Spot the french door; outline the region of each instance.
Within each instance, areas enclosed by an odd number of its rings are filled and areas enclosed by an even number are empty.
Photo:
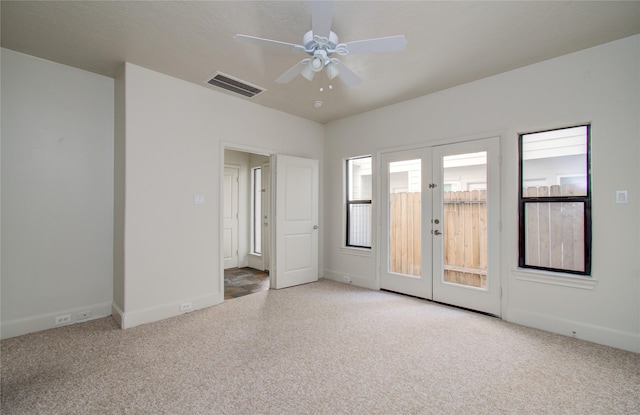
[[[500,202],[499,137],[453,144],[385,153],[381,154],[381,252],[380,287],[384,289],[493,314],[500,315],[500,292],[499,206]]]

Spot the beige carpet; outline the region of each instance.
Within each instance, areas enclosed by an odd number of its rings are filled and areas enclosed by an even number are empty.
[[[126,330],[119,330],[111,317],[1,341],[1,414],[506,414],[640,414],[640,355],[510,324],[497,319],[394,294],[371,291],[325,280],[310,285],[249,295],[179,317]]]

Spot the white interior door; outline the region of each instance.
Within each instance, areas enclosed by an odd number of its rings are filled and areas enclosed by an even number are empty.
[[[275,264],[271,264],[271,281],[273,288],[279,289],[301,284],[317,281],[319,268],[318,263],[318,180],[319,168],[318,161],[314,160],[280,155],[276,155],[275,160],[275,182],[275,186],[271,188],[276,200],[275,225]]]
[[[499,137],[454,144],[381,154],[381,245],[380,288],[485,312],[500,316],[500,289],[499,266],[500,259],[499,216],[500,194]]]
[[[238,267],[238,212],[239,208],[238,203],[238,186],[239,168],[236,166],[231,166],[225,165],[224,171],[223,188],[224,186],[223,203],[223,257],[225,269]]]

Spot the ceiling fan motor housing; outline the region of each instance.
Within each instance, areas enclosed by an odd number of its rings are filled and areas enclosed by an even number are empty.
[[[307,52],[312,56],[316,50],[325,50],[328,56],[332,54],[335,50],[336,46],[338,45],[339,39],[337,35],[334,32],[330,31],[328,38],[323,38],[319,36],[314,36],[313,31],[309,30],[303,37],[303,44]]]

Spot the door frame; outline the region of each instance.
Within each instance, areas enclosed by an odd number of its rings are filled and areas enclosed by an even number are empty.
[[[507,142],[506,137],[510,136],[508,130],[492,130],[482,133],[432,140],[426,140],[403,146],[379,148],[376,152],[374,165],[376,170],[376,184],[373,197],[374,202],[377,206],[375,218],[377,222],[376,242],[378,247],[385,243],[382,233],[382,213],[385,209],[381,209],[382,193],[387,190],[382,188],[382,154],[408,150],[417,150],[425,148],[488,139],[497,137],[499,141],[499,177],[500,199],[498,204],[500,211],[499,225],[500,231],[499,239],[500,243],[499,251],[500,255],[498,271],[501,291],[500,307],[501,311],[499,318],[508,319],[508,252],[504,248],[508,246],[509,242],[502,230],[504,226],[502,222],[504,216],[509,210],[505,199],[507,180],[502,172],[503,160],[502,155],[507,154]],[[377,249],[375,253],[376,275],[374,289],[381,290],[381,272],[386,263],[382,255],[381,249]]]
[[[275,150],[252,146],[248,146],[229,142],[220,142],[219,169],[218,196],[219,211],[218,220],[219,229],[222,230],[224,225],[223,209],[224,197],[224,178],[225,156],[225,150],[230,150],[266,156],[270,158],[270,165],[272,165],[274,157],[277,153]],[[219,271],[218,289],[224,298],[224,247],[223,232],[219,232]],[[275,233],[272,227],[269,236],[269,262],[271,266],[270,275],[275,274],[275,254],[276,250],[275,243]],[[273,217],[275,210],[275,198],[271,197],[269,203],[269,223],[273,224]],[[275,173],[272,167],[269,174],[271,184],[275,178]]]

